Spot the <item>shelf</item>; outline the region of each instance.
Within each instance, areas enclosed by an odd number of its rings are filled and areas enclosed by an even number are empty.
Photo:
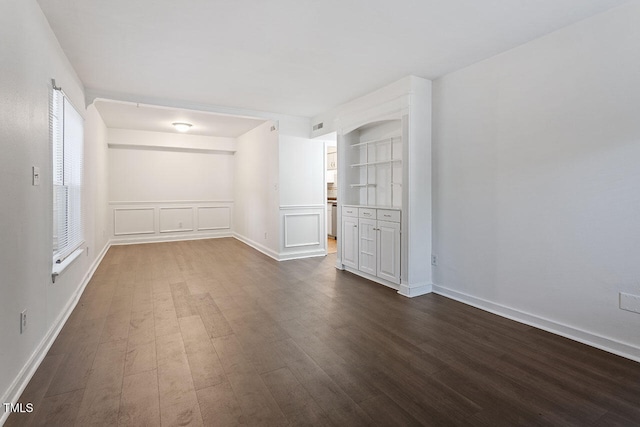
[[[361,142],[359,143],[351,144],[352,149],[353,148],[365,145],[386,142],[391,142],[396,139],[400,139],[402,137],[398,136],[394,136],[396,137],[391,137],[380,139],[368,141]]]
[[[384,164],[391,163],[400,162],[403,160],[399,159],[393,159],[389,160],[379,161],[374,162],[370,162],[354,164],[350,165],[352,167],[357,167],[370,166]]]
[[[361,187],[374,187],[377,185],[375,184],[350,184],[351,189],[352,188]]]

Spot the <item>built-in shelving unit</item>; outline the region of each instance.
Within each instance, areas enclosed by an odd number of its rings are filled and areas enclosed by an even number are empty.
[[[401,197],[397,187],[401,186],[402,174],[402,138],[400,134],[401,120],[386,120],[376,123],[368,124],[351,132],[345,137],[350,140],[347,163],[351,169],[349,184],[352,193],[348,197],[348,201],[357,205],[368,206],[401,207]]]
[[[338,137],[339,168],[343,185],[339,187],[339,201],[338,220],[341,225],[336,266],[398,290],[401,294],[411,297],[430,292],[432,287],[430,258],[431,246],[431,82],[411,76],[340,107],[335,120]]]

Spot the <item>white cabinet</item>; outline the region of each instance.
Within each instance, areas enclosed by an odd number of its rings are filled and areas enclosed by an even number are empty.
[[[377,243],[376,225],[377,221],[374,219],[360,218],[358,223],[359,227],[359,264],[358,269],[363,272],[373,275],[376,275]]]
[[[358,217],[344,216],[344,210],[343,210],[342,233],[341,246],[342,244],[342,262],[344,266],[356,269],[358,268],[358,242],[359,238],[358,231]]]
[[[350,267],[355,274],[360,272],[370,276],[374,276],[396,285],[400,284],[400,263],[401,241],[400,210],[379,209],[347,206],[343,207],[342,214],[343,229],[342,250],[343,257],[342,261],[345,267]],[[381,220],[376,218],[385,218]]]
[[[332,218],[332,203],[327,203],[327,210],[326,214],[327,222],[327,235],[330,236],[334,237],[332,234],[332,225],[333,227]]]
[[[400,223],[384,221],[377,221],[377,239],[378,243],[377,248],[376,271],[376,275],[381,278],[397,284],[401,283],[400,282]]]
[[[399,290],[400,294],[413,297],[432,291],[431,265],[429,261],[431,254],[431,174],[431,82],[410,76],[336,108],[334,121],[337,133],[337,150],[340,158],[338,196],[341,205],[375,210],[376,215],[358,224],[362,228],[358,233],[358,263],[356,268],[344,261],[344,256],[338,249],[337,266]],[[375,251],[371,248],[375,240]]]

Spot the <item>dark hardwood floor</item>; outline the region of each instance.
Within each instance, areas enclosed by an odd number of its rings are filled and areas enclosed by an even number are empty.
[[[520,324],[433,294],[408,300],[387,288],[334,268],[335,256],[278,263],[232,238],[209,240],[111,247],[77,306],[20,399],[34,404],[34,413],[10,415],[7,426],[59,426],[290,425],[379,426],[422,425],[445,426],[640,426],[640,364],[632,361]]]

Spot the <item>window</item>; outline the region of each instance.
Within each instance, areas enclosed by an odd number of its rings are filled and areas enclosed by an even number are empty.
[[[53,158],[53,262],[60,263],[82,245],[83,241],[82,188],[83,170],[82,166],[83,152],[83,119],[61,90],[56,88],[54,83],[54,88],[51,93],[50,126]]]

